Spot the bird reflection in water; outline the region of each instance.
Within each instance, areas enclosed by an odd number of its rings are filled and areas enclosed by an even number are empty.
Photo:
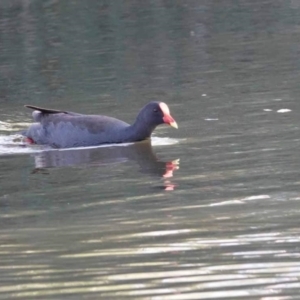
[[[159,160],[153,151],[153,149],[150,141],[144,141],[128,145],[103,147],[93,148],[88,148],[56,150],[48,150],[34,154],[35,166],[33,173],[44,173],[47,168],[61,167],[66,166],[71,166],[83,164],[93,166],[101,166],[109,164],[117,164],[129,161],[133,161],[139,165],[139,171],[142,173],[162,178],[163,182],[162,189],[169,191],[175,190],[176,186],[172,181],[173,174],[179,167],[179,159],[165,162]]]
[[[176,186],[176,185],[171,182],[170,178],[174,177],[173,176],[173,172],[178,169],[179,169],[179,159],[176,160],[168,162],[165,163],[166,171],[163,175],[164,181],[165,190],[170,191],[174,190]]]

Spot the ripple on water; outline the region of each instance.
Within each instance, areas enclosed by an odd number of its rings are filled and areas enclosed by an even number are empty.
[[[22,141],[22,136],[18,134],[12,135],[0,135],[0,155],[19,154],[36,153],[41,152],[46,150],[49,151],[63,151],[73,149],[73,150],[88,149],[100,148],[105,147],[125,147],[133,143],[113,144],[96,146],[86,147],[67,148],[63,149],[54,149],[48,146],[40,145],[28,145]],[[152,146],[163,146],[172,145],[178,143],[178,140],[170,138],[152,137],[151,142]]]
[[[25,144],[22,140],[22,136],[18,135],[0,135],[0,155],[18,154],[35,153],[36,153],[46,149],[44,147],[37,145],[29,145]]]

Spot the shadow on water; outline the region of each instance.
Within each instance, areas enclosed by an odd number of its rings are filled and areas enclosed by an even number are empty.
[[[168,178],[173,176],[173,171],[178,169],[178,159],[171,161],[164,162],[159,160],[154,152],[150,141],[145,141],[143,142],[135,143],[130,145],[94,148],[87,148],[59,150],[51,150],[34,153],[35,168],[34,172],[38,172],[38,170],[46,168],[60,167],[80,165],[84,164],[92,166],[100,166],[110,164],[117,164],[129,161],[135,161],[139,166],[141,174],[142,173]]]
[[[11,135],[9,136],[0,136],[0,155],[12,157],[18,156],[26,154],[33,158],[34,168],[28,173],[35,174],[47,174],[51,173],[50,169],[59,168],[83,168],[88,167],[97,168],[106,167],[117,170],[127,163],[131,164],[133,168],[137,164],[139,173],[153,177],[163,179],[163,184],[160,188],[166,190],[175,190],[175,185],[170,180],[173,176],[174,171],[179,170],[179,159],[167,160],[161,160],[156,154],[151,143],[152,141],[156,145],[162,144],[175,143],[171,139],[155,138],[151,141],[145,141],[131,144],[109,145],[104,145],[96,147],[73,148],[65,149],[54,149],[44,145],[28,145],[23,143],[22,139],[18,136]]]

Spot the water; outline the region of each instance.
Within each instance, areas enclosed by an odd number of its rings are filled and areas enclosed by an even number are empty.
[[[0,299],[141,299],[145,300],[224,299],[282,300],[299,298],[300,285],[299,174],[299,59],[298,43],[300,6],[297,1],[131,1],[18,1],[1,1],[0,28],[0,207]],[[180,130],[164,126],[158,127],[151,142],[58,150],[43,146],[24,146],[18,133],[31,123],[31,112],[22,106],[28,104],[88,113],[101,113],[131,122],[140,108],[152,98],[167,102]]]

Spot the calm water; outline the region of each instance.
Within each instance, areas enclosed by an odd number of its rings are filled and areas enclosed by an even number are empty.
[[[299,103],[300,83],[300,4],[297,0],[227,1],[133,1],[59,1],[1,0],[0,5],[0,184],[0,299],[139,299],[143,300],[230,299],[277,300],[300,299],[300,158]],[[31,122],[30,111],[22,106],[29,104],[82,112],[107,114],[131,122],[140,108],[152,98],[167,102],[179,126],[179,131],[162,125],[156,130],[152,142],[85,149],[52,150],[41,146],[24,147],[17,133]]]

